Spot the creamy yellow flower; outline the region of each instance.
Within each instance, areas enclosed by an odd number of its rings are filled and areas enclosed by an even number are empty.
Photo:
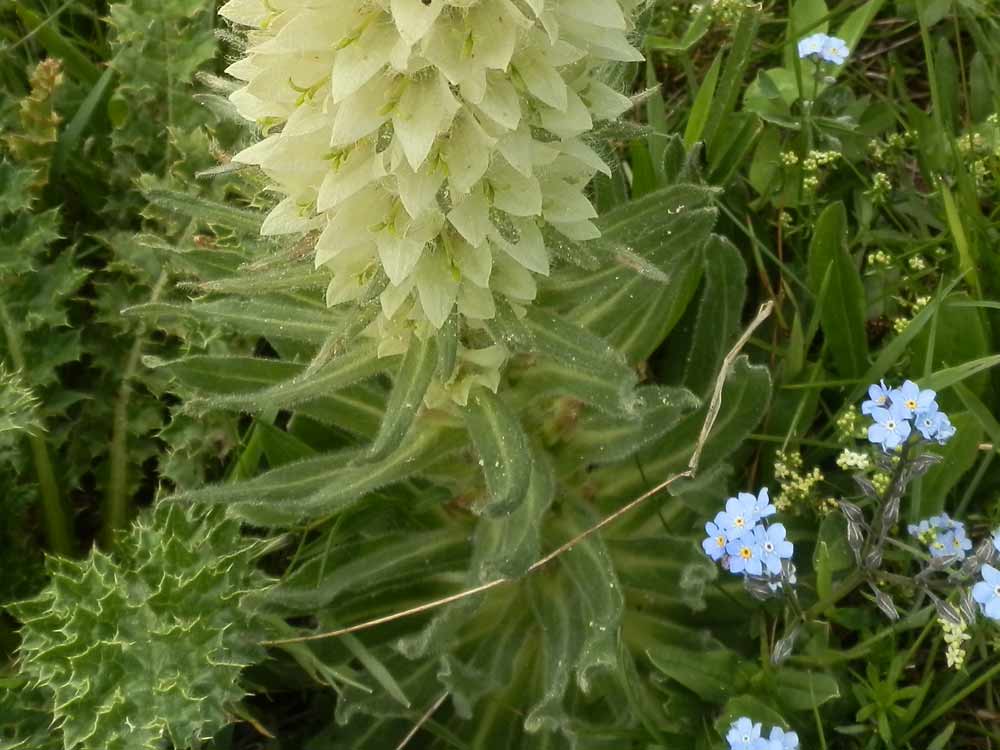
[[[219,12],[234,23],[250,27],[247,54],[227,71],[246,84],[231,96],[241,115],[274,133],[234,157],[237,162],[261,166],[284,199],[268,214],[262,233],[272,235],[317,231],[315,263],[333,272],[326,299],[331,306],[357,299],[382,272],[388,280],[380,296],[382,318],[372,329],[399,333],[401,319],[417,332],[441,327],[455,309],[471,325],[494,317],[498,295],[518,307],[531,302],[536,294],[534,274],[548,275],[550,262],[542,231],[545,223],[577,242],[598,236],[594,210],[583,190],[596,172],[608,170],[599,156],[581,139],[597,121],[618,118],[631,101],[595,78],[594,71],[607,61],[634,61],[642,58],[628,40],[629,16],[637,0],[231,0]],[[386,341],[386,354],[406,344]]]

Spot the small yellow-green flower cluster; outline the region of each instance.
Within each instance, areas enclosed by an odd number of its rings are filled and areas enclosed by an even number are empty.
[[[872,140],[868,145],[869,152],[873,160],[879,163],[886,164],[895,163],[899,161],[906,150],[915,140],[915,136],[908,131],[902,134],[894,133],[889,135],[884,141]]]
[[[803,185],[806,190],[812,191],[818,188],[820,181],[820,168],[831,164],[842,156],[838,152],[832,151],[815,151],[811,151],[802,162],[803,172],[804,170]]]
[[[943,633],[943,638],[947,646],[946,655],[947,666],[959,671],[964,666],[966,655],[964,644],[971,639],[966,623],[960,618],[958,623],[953,623],[939,617],[938,621]]]
[[[825,479],[822,473],[816,466],[810,471],[804,473],[802,455],[796,451],[777,451],[774,465],[775,479],[779,482],[780,490],[774,502],[779,511],[802,511],[805,507],[814,505],[816,501],[816,486]]]
[[[689,11],[693,15],[698,15],[707,9],[712,15],[715,21],[723,25],[731,25],[737,22],[742,14],[746,11],[761,11],[761,4],[747,0],[706,0],[706,2],[692,4]]]
[[[849,449],[844,449],[838,456],[836,460],[837,466],[843,470],[848,471],[867,471],[871,465],[871,461],[869,455],[865,453],[852,451]]]
[[[780,158],[781,162],[786,166],[793,166],[799,163],[799,158],[797,154],[793,151],[785,151],[781,153]]]
[[[891,475],[884,472],[876,472],[870,479],[875,490],[879,495],[883,495],[889,488],[891,481]]]
[[[865,437],[867,433],[867,428],[863,421],[859,412],[853,409],[846,409],[839,415],[835,421],[835,426],[837,438],[840,442],[850,442],[856,439]]]
[[[877,267],[888,268],[892,262],[891,256],[881,249],[880,250],[867,254],[867,263],[869,267]]]
[[[885,172],[879,171],[874,174],[871,187],[865,194],[876,204],[884,203],[891,191],[892,187],[891,182],[888,176]]]

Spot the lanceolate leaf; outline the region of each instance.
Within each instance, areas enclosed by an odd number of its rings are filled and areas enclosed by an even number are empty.
[[[697,288],[702,269],[701,252],[715,222],[716,212],[710,206],[715,194],[714,189],[695,185],[676,185],[649,194],[611,211],[601,221],[603,236],[595,245],[604,249],[610,259],[603,270],[597,272],[571,268],[553,274],[552,282],[544,290],[543,301],[556,307],[571,322],[582,324],[623,353],[630,362],[637,362],[649,356],[676,323]],[[614,258],[618,246],[642,258],[661,272],[654,280],[625,267]]]
[[[572,368],[586,370],[614,380],[635,382],[637,378],[633,369],[628,366],[621,354],[613,349],[603,340],[557,317],[540,310],[534,310],[524,319],[524,326],[530,335],[534,351]]]
[[[228,504],[231,515],[258,526],[267,527],[290,527],[315,519],[336,514],[359,503],[370,493],[382,487],[413,476],[430,464],[463,445],[462,436],[455,431],[445,433],[432,429],[420,430],[397,451],[378,461],[343,466],[327,474],[323,486],[310,494],[293,498],[275,496],[273,492],[268,496]]]
[[[465,529],[456,527],[425,532],[389,533],[328,546],[325,539],[317,546],[317,550],[288,578],[266,594],[268,603],[297,612],[307,612],[328,607],[345,594],[378,596],[382,590],[401,583],[412,583],[418,577],[422,579],[463,570],[469,561],[469,545]]]
[[[438,354],[435,339],[431,337],[421,340],[414,336],[400,365],[386,409],[385,417],[369,452],[369,459],[377,460],[396,450],[411,427],[438,365]]]
[[[244,300],[230,298],[207,302],[197,302],[186,305],[163,303],[150,303],[127,308],[122,314],[153,318],[187,318],[221,325],[238,333],[268,337],[283,338],[317,344],[323,343],[342,322],[341,313],[323,306],[301,304],[290,297]]]
[[[156,188],[145,191],[145,196],[148,201],[166,210],[179,213],[207,225],[217,225],[242,231],[252,235],[258,234],[264,218],[262,214],[219,203],[184,192]]]
[[[536,362],[517,369],[512,369],[509,375],[510,382],[519,384],[524,392],[531,394],[533,401],[546,401],[555,396],[568,396],[586,403],[607,414],[633,417],[638,403],[633,380],[621,381],[610,380],[603,376],[556,363]]]
[[[354,345],[330,362],[314,371],[305,370],[299,375],[286,381],[259,391],[217,395],[195,400],[189,403],[189,409],[234,409],[257,412],[270,409],[290,408],[314,399],[320,398],[373,375],[392,365],[398,358],[378,358],[376,344],[372,343]]]
[[[740,357],[735,363],[723,390],[722,406],[701,458],[701,470],[705,471],[726,457],[742,443],[764,416],[771,394],[771,377],[766,367],[751,365],[746,357]],[[626,470],[623,466],[595,471],[592,477],[603,497],[634,497],[648,488],[648,477],[655,477],[659,482],[685,467],[697,441],[704,419],[704,407],[684,418],[676,427],[638,454],[642,470]]]
[[[642,388],[636,393],[641,400],[635,418],[606,415],[591,415],[582,420],[578,429],[574,431],[569,441],[568,451],[584,463],[612,463],[628,457],[662,436],[676,425],[683,416],[699,406],[699,400],[686,389],[654,386]]]
[[[542,696],[524,720],[524,729],[530,733],[536,733],[540,731],[556,732],[563,728],[568,719],[563,706],[564,695],[572,677],[582,643],[583,629],[578,626],[576,621],[581,603],[572,593],[567,581],[563,577],[549,578],[540,576],[528,579],[526,584],[531,595],[532,607],[540,632],[542,650],[539,661],[539,668],[542,674]]]
[[[720,237],[713,237],[705,246],[705,273],[694,326],[690,339],[690,347],[684,367],[683,383],[696,393],[703,396],[709,393],[713,384],[706,374],[717,372],[739,326],[746,293],[746,267],[738,250],[726,240]]]
[[[504,577],[519,577],[540,557],[540,534],[546,512],[550,506],[556,490],[556,479],[550,462],[542,450],[534,449],[533,453],[529,486],[523,501],[512,513],[494,519],[482,518],[477,526],[474,544],[473,572],[477,583]]]
[[[809,250],[808,269],[808,283],[820,307],[820,320],[827,343],[833,355],[833,364],[845,377],[860,377],[867,368],[867,341],[865,329],[865,295],[859,272],[847,250],[847,219],[844,205],[838,202],[827,207],[819,217]]]
[[[164,369],[184,385],[204,393],[218,394],[248,392],[256,391],[298,375],[304,369],[300,364],[273,359],[233,356],[194,355],[182,359],[164,362],[151,358],[145,358],[144,363],[147,367]]]
[[[519,420],[502,399],[483,388],[476,388],[470,396],[468,406],[463,413],[468,430],[479,456],[479,462],[483,469],[489,496],[483,508],[486,515],[508,514],[516,509],[525,497],[530,482],[532,458],[531,450]]]
[[[619,668],[619,627],[624,609],[624,596],[610,556],[602,539],[596,534],[575,546],[559,559],[563,573],[570,581],[582,606],[582,611],[577,615],[586,617],[587,626],[584,630],[584,640],[575,666],[578,686],[588,694],[594,682],[595,673],[603,671],[616,672]],[[598,520],[578,511],[576,521],[568,530],[575,535]]]
[[[359,502],[369,493],[383,486],[406,479],[463,444],[462,436],[457,430],[422,429],[398,451],[377,462],[354,464],[360,456],[357,451],[347,451],[286,465],[246,482],[216,485],[176,495],[171,500],[226,505],[233,516],[262,527],[290,527],[311,519],[335,514]]]

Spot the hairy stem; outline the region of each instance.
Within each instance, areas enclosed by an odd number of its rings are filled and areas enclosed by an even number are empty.
[[[132,393],[132,380],[139,365],[146,331],[145,325],[140,323],[131,349],[128,356],[113,411],[112,434],[109,456],[110,471],[108,492],[105,499],[104,520],[102,531],[102,542],[106,549],[114,545],[114,533],[127,523],[129,512],[129,499],[127,491],[128,449],[128,410]],[[168,273],[163,269],[154,285],[149,302],[157,301],[168,279]]]
[[[45,439],[41,435],[29,434],[28,438],[40,491],[48,548],[55,554],[66,556],[72,555],[74,550],[73,534],[69,517],[63,504]],[[15,368],[26,373],[26,363],[17,330],[10,318],[6,307],[0,301],[0,325],[3,329],[7,343],[7,347]]]

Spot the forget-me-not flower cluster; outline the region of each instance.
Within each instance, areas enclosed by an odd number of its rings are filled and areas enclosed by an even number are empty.
[[[973,599],[979,604],[985,616],[1000,623],[1000,570],[989,564],[984,564],[981,571],[982,580],[976,583],[972,590]]]
[[[816,33],[802,39],[798,42],[798,53],[800,58],[822,61],[842,66],[850,52],[845,41],[837,37],[833,37],[823,33]]]
[[[762,724],[753,722],[749,717],[741,717],[732,724],[726,736],[726,740],[729,744],[729,750],[796,750],[800,747],[798,737],[795,732],[787,731],[775,726],[766,737],[762,735]]]
[[[705,525],[707,536],[701,543],[706,554],[734,574],[775,577],[780,576],[782,571],[782,561],[791,559],[793,552],[793,544],[786,540],[786,530],[782,523],[767,524],[764,520],[777,512],[770,500],[767,488],[762,488],[756,496],[743,492],[727,500],[725,510],[718,513],[713,520]]]
[[[972,548],[972,543],[967,535],[965,526],[963,522],[952,519],[945,513],[920,521],[917,525],[912,524],[908,526],[908,533],[927,546],[930,555],[935,558],[949,556],[954,556],[960,560],[964,560],[967,554]]]
[[[888,388],[883,380],[869,387],[869,399],[863,402],[861,408],[862,414],[870,416],[873,422],[868,428],[868,438],[871,443],[880,445],[885,453],[894,450],[918,434],[924,441],[934,441],[943,446],[955,433],[955,429],[945,413],[940,411],[937,404],[935,390],[921,389],[913,381],[907,380],[898,388]]]

